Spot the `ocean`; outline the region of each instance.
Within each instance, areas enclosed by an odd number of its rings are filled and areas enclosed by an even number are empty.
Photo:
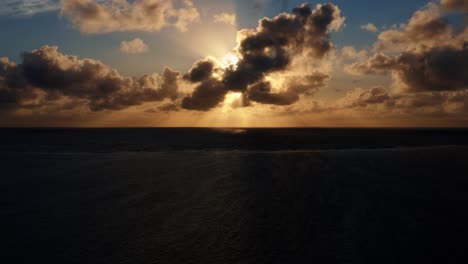
[[[229,263],[463,263],[467,253],[468,215],[466,211],[468,199],[468,129],[266,129],[120,128],[110,129],[12,128],[0,130],[0,229],[1,233],[0,262],[6,263]]]

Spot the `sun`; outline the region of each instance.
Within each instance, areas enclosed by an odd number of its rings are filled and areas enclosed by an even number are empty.
[[[242,97],[242,93],[238,92],[232,92],[228,93],[225,97],[225,98],[224,102],[230,105],[231,104],[238,100]]]
[[[228,92],[230,93],[226,94],[223,104],[222,109],[223,112],[226,112],[238,106],[242,105],[243,102],[242,93],[238,92]]]
[[[218,62],[221,68],[226,69],[230,67],[235,67],[237,64],[239,60],[239,57],[232,53],[227,53],[226,55],[221,58]]]

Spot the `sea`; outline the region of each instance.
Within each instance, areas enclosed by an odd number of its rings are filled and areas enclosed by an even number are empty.
[[[255,128],[5,128],[0,131],[0,263],[80,263],[84,264],[155,263],[245,264],[282,263],[468,263],[468,129],[426,128],[415,129],[397,128]]]

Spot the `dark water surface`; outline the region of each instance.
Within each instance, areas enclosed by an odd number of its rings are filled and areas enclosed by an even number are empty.
[[[245,129],[163,128],[155,129],[151,128],[89,129],[39,129],[0,129],[0,151],[43,152],[146,152],[177,150],[282,150],[313,150],[336,149],[363,149],[409,147],[453,146],[468,145],[468,129],[341,129],[317,128],[313,129],[301,128],[273,129]]]
[[[0,133],[0,149],[1,263],[413,263],[464,263],[467,257],[468,193],[468,129],[421,129],[417,130],[389,129],[253,129],[241,130],[181,129],[2,129]]]

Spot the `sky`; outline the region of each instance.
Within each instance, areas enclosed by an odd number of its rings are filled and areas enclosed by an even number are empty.
[[[422,0],[404,1],[336,0],[331,2],[280,0],[192,0],[3,0],[0,11],[0,126],[109,127],[399,127],[466,127],[468,123],[468,0]]]

